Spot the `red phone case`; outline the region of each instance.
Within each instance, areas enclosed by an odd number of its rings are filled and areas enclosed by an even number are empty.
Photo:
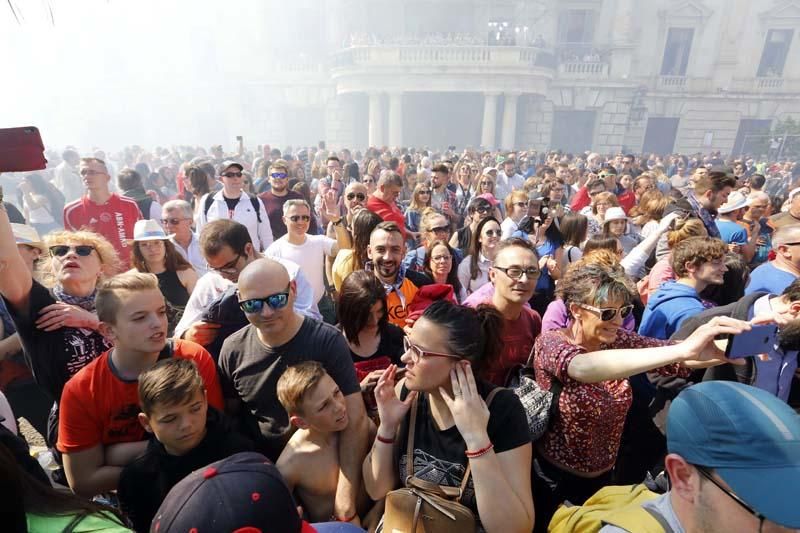
[[[46,168],[47,161],[44,156],[44,146],[38,128],[30,126],[24,127],[0,129],[0,172],[20,172],[38,170],[42,170]]]

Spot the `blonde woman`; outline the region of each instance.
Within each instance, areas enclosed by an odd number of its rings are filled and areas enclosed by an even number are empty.
[[[407,233],[409,236],[409,246],[415,247],[419,245],[420,231],[420,224],[423,210],[431,205],[432,194],[430,185],[426,182],[422,182],[417,184],[414,188],[412,195],[411,201],[405,213],[405,224]]]
[[[18,249],[5,209],[0,206],[0,293],[6,300],[10,314],[20,336],[26,360],[32,370],[38,384],[57,401],[67,380],[111,346],[98,331],[99,323],[95,310],[95,294],[99,282],[118,271],[118,259],[115,249],[106,239],[96,233],[85,231],[65,231],[53,232],[45,237],[45,244],[52,257],[42,260],[41,282],[34,279]],[[48,438],[51,445],[55,439]]]
[[[591,197],[591,212],[588,218],[589,229],[588,234],[590,238],[595,235],[599,235],[603,232],[603,228],[606,210],[611,207],[619,207],[619,203],[616,196],[610,192],[600,192]]]

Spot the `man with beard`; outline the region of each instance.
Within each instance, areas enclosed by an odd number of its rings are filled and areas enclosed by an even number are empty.
[[[762,292],[754,292],[729,305],[709,309],[685,321],[671,340],[679,340],[687,338],[696,328],[717,316],[727,316],[742,320],[754,320],[758,323],[773,321],[779,325],[776,335],[765,344],[769,349],[765,356],[758,354],[742,359],[744,363],[740,365],[727,364],[707,369],[703,381],[716,380],[737,381],[763,389],[777,396],[783,400],[788,401],[794,375],[798,365],[797,358],[800,347],[800,280],[796,280],[787,287],[780,296]]]
[[[384,286],[387,293],[387,308],[390,322],[402,328],[406,326],[407,307],[411,302],[421,286],[431,284],[431,280],[422,273],[407,270],[402,266],[405,250],[405,243],[403,235],[399,226],[392,221],[384,221],[377,225],[371,234],[367,252],[368,259],[367,270],[371,269]]]

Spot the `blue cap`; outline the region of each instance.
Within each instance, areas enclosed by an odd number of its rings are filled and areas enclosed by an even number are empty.
[[[667,443],[669,452],[678,454],[691,464],[713,468],[737,496],[770,521],[785,527],[800,528],[800,508],[797,504],[797,496],[800,492],[800,416],[784,402],[767,391],[735,382],[713,381],[698,384],[685,390],[672,402],[667,419]]]

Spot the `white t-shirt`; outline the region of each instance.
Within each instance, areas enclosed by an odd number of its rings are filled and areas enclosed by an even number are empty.
[[[314,235],[306,234],[306,240],[304,244],[300,245],[291,244],[288,240],[288,234],[282,237],[271,244],[265,252],[264,256],[288,259],[298,264],[311,285],[313,290],[314,303],[318,303],[325,291],[324,278],[324,261],[326,256],[331,254],[336,241],[324,235]]]

